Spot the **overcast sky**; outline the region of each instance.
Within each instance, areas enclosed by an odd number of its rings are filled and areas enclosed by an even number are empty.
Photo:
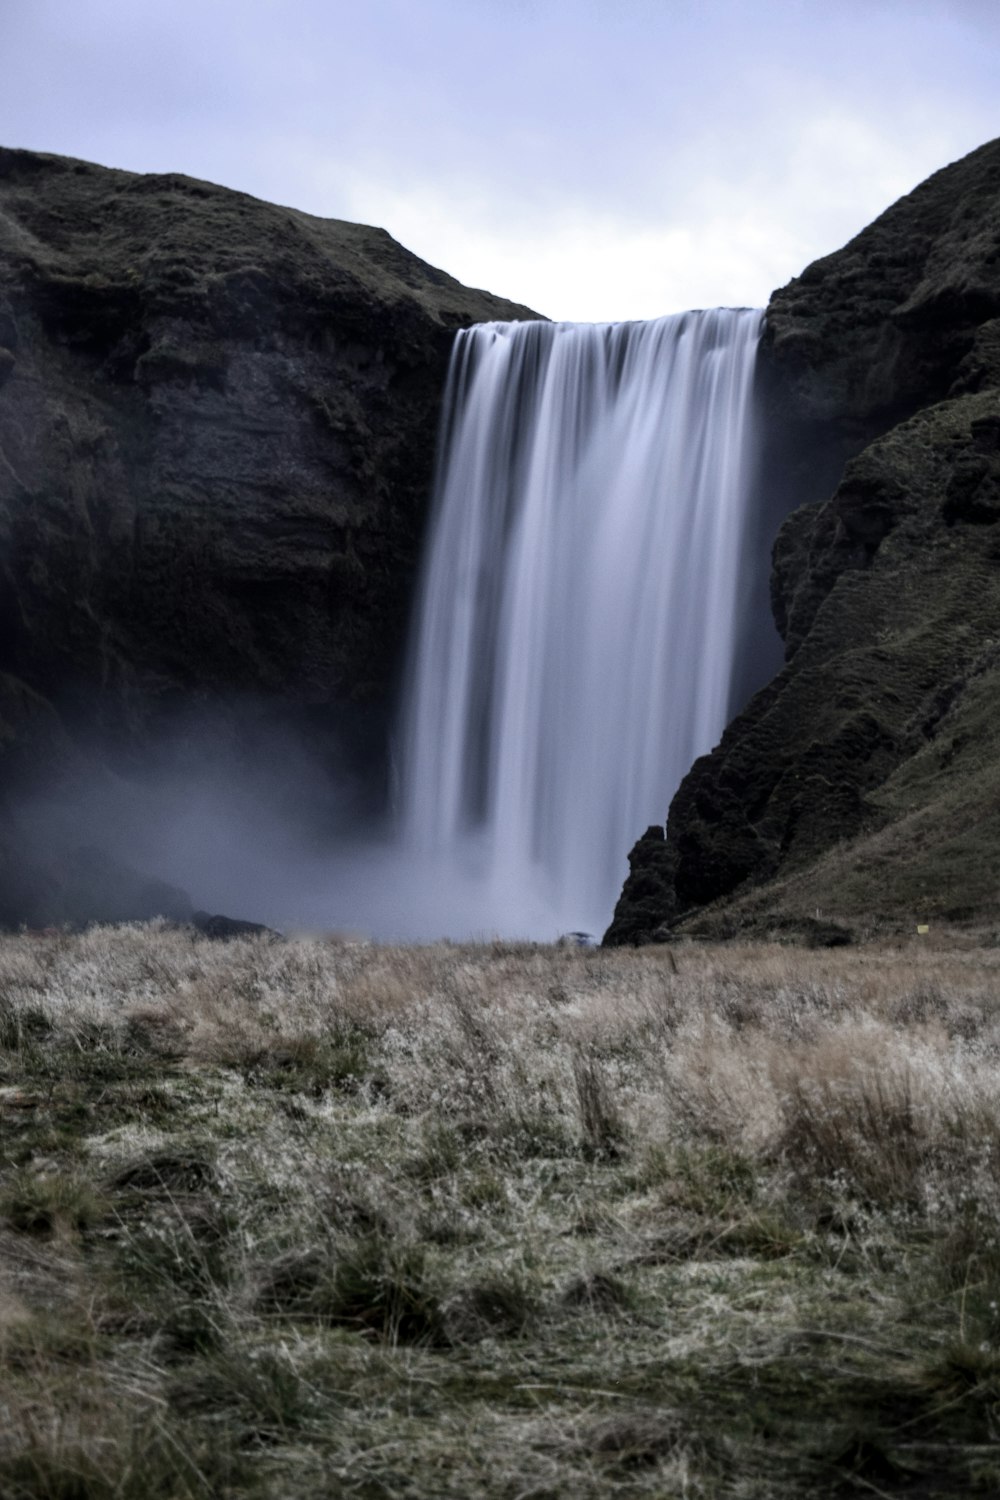
[[[758,305],[812,259],[835,249],[926,175],[1000,133],[1000,0],[0,0],[0,143],[72,155],[137,171],[181,171],[312,212],[381,225],[415,252],[465,281],[522,301],[551,317],[582,320],[644,318],[697,305]]]

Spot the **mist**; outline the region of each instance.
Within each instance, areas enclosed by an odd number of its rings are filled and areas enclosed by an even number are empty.
[[[95,756],[82,755],[70,776],[14,801],[12,813],[23,855],[59,885],[93,878],[89,862],[106,855],[122,867],[113,884],[126,900],[152,880],[179,888],[191,909],[257,922],[284,933],[311,932],[363,937],[385,942],[509,938],[551,940],[576,922],[539,888],[507,892],[489,878],[475,840],[445,856],[419,853],[401,843],[392,812],[373,777],[351,761],[350,752],[317,754],[294,729],[257,730],[252,747],[234,745],[232,734],[219,729],[218,716],[189,716],[133,760],[127,772],[110,768]],[[76,920],[96,920],[111,908],[87,905],[89,893]],[[166,913],[183,912],[183,902]]]
[[[318,711],[244,699],[176,713],[142,744],[74,735],[80,749],[70,775],[19,800],[20,841],[62,898],[61,918],[73,925],[163,915],[182,922],[204,912],[292,931],[353,934],[381,941],[508,938],[553,941],[566,931],[604,932],[627,873],[627,850],[651,823],[664,823],[671,797],[696,756],[712,749],[734,707],[774,660],[776,639],[766,602],[768,494],[759,471],[759,402],[754,375],[762,315],[756,311],[720,309],[636,324],[487,323],[458,335],[442,427],[446,437],[405,668],[401,710],[366,718],[351,703]]]

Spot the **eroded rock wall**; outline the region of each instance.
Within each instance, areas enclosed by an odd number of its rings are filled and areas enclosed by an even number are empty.
[[[382,230],[314,217],[181,176],[141,176],[32,152],[0,150],[0,790],[65,774],[74,754],[140,755],[178,715],[198,706],[288,719],[317,733],[359,735],[373,760],[399,662],[431,481],[438,415],[454,330],[471,322],[532,316],[528,310],[461,284],[420,261]]]
[[[915,917],[986,920],[1000,915],[995,868],[1000,845],[1000,743],[986,707],[1000,664],[1000,144],[995,141],[932,177],[842,250],[816,263],[770,300],[761,370],[772,424],[786,433],[787,468],[773,477],[805,501],[784,522],[774,547],[771,602],[786,648],[786,666],[729,725],[717,750],[697,761],[671,804],[664,843],[640,840],[607,942],[644,942],[681,930],[709,932],[815,924],[818,915],[858,924],[910,924]],[[816,491],[832,470],[841,470],[832,494]],[[654,912],[649,905],[650,876],[662,895]]]
[[[0,668],[74,718],[98,719],[117,733],[141,733],[149,716],[180,695],[242,691],[313,705],[384,699],[397,661],[431,476],[437,419],[453,331],[475,320],[529,315],[527,310],[463,286],[420,261],[378,229],[316,218],[179,176],[140,176],[28,152],[2,151],[0,155]]]

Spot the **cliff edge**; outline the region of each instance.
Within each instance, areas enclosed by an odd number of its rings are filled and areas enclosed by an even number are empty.
[[[527,309],[464,286],[411,254],[380,229],[318,218],[179,175],[144,176],[28,151],[0,150],[0,783],[6,797],[66,775],[78,752],[125,765],[193,706],[215,706],[247,727],[257,713],[307,725],[313,736],[353,734],[374,761],[400,656],[431,481],[438,416],[454,331],[473,322],[534,316]],[[8,837],[0,856],[0,920],[32,920],[39,904],[25,897],[25,862]]]
[[[856,928],[895,928],[940,918],[981,923],[1000,916],[996,863],[1000,840],[1000,744],[993,725],[1000,681],[1000,147],[998,140],[934,175],[837,253],[817,262],[770,300],[761,357],[761,381],[769,425],[786,436],[785,471],[772,477],[803,501],[783,523],[773,553],[772,604],[786,648],[786,665],[730,724],[717,748],[695,764],[671,803],[665,831],[651,828],[631,853],[631,870],[605,941],[643,943],[678,934],[794,929],[823,941]]]

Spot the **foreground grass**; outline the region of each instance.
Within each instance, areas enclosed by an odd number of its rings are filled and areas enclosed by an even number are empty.
[[[527,947],[388,949],[312,941],[211,943],[181,932],[126,928],[0,942],[0,1494],[8,1500],[185,1500],[213,1496],[642,1497],[962,1496],[1000,1492],[1000,949],[803,951],[776,947],[573,952]]]

